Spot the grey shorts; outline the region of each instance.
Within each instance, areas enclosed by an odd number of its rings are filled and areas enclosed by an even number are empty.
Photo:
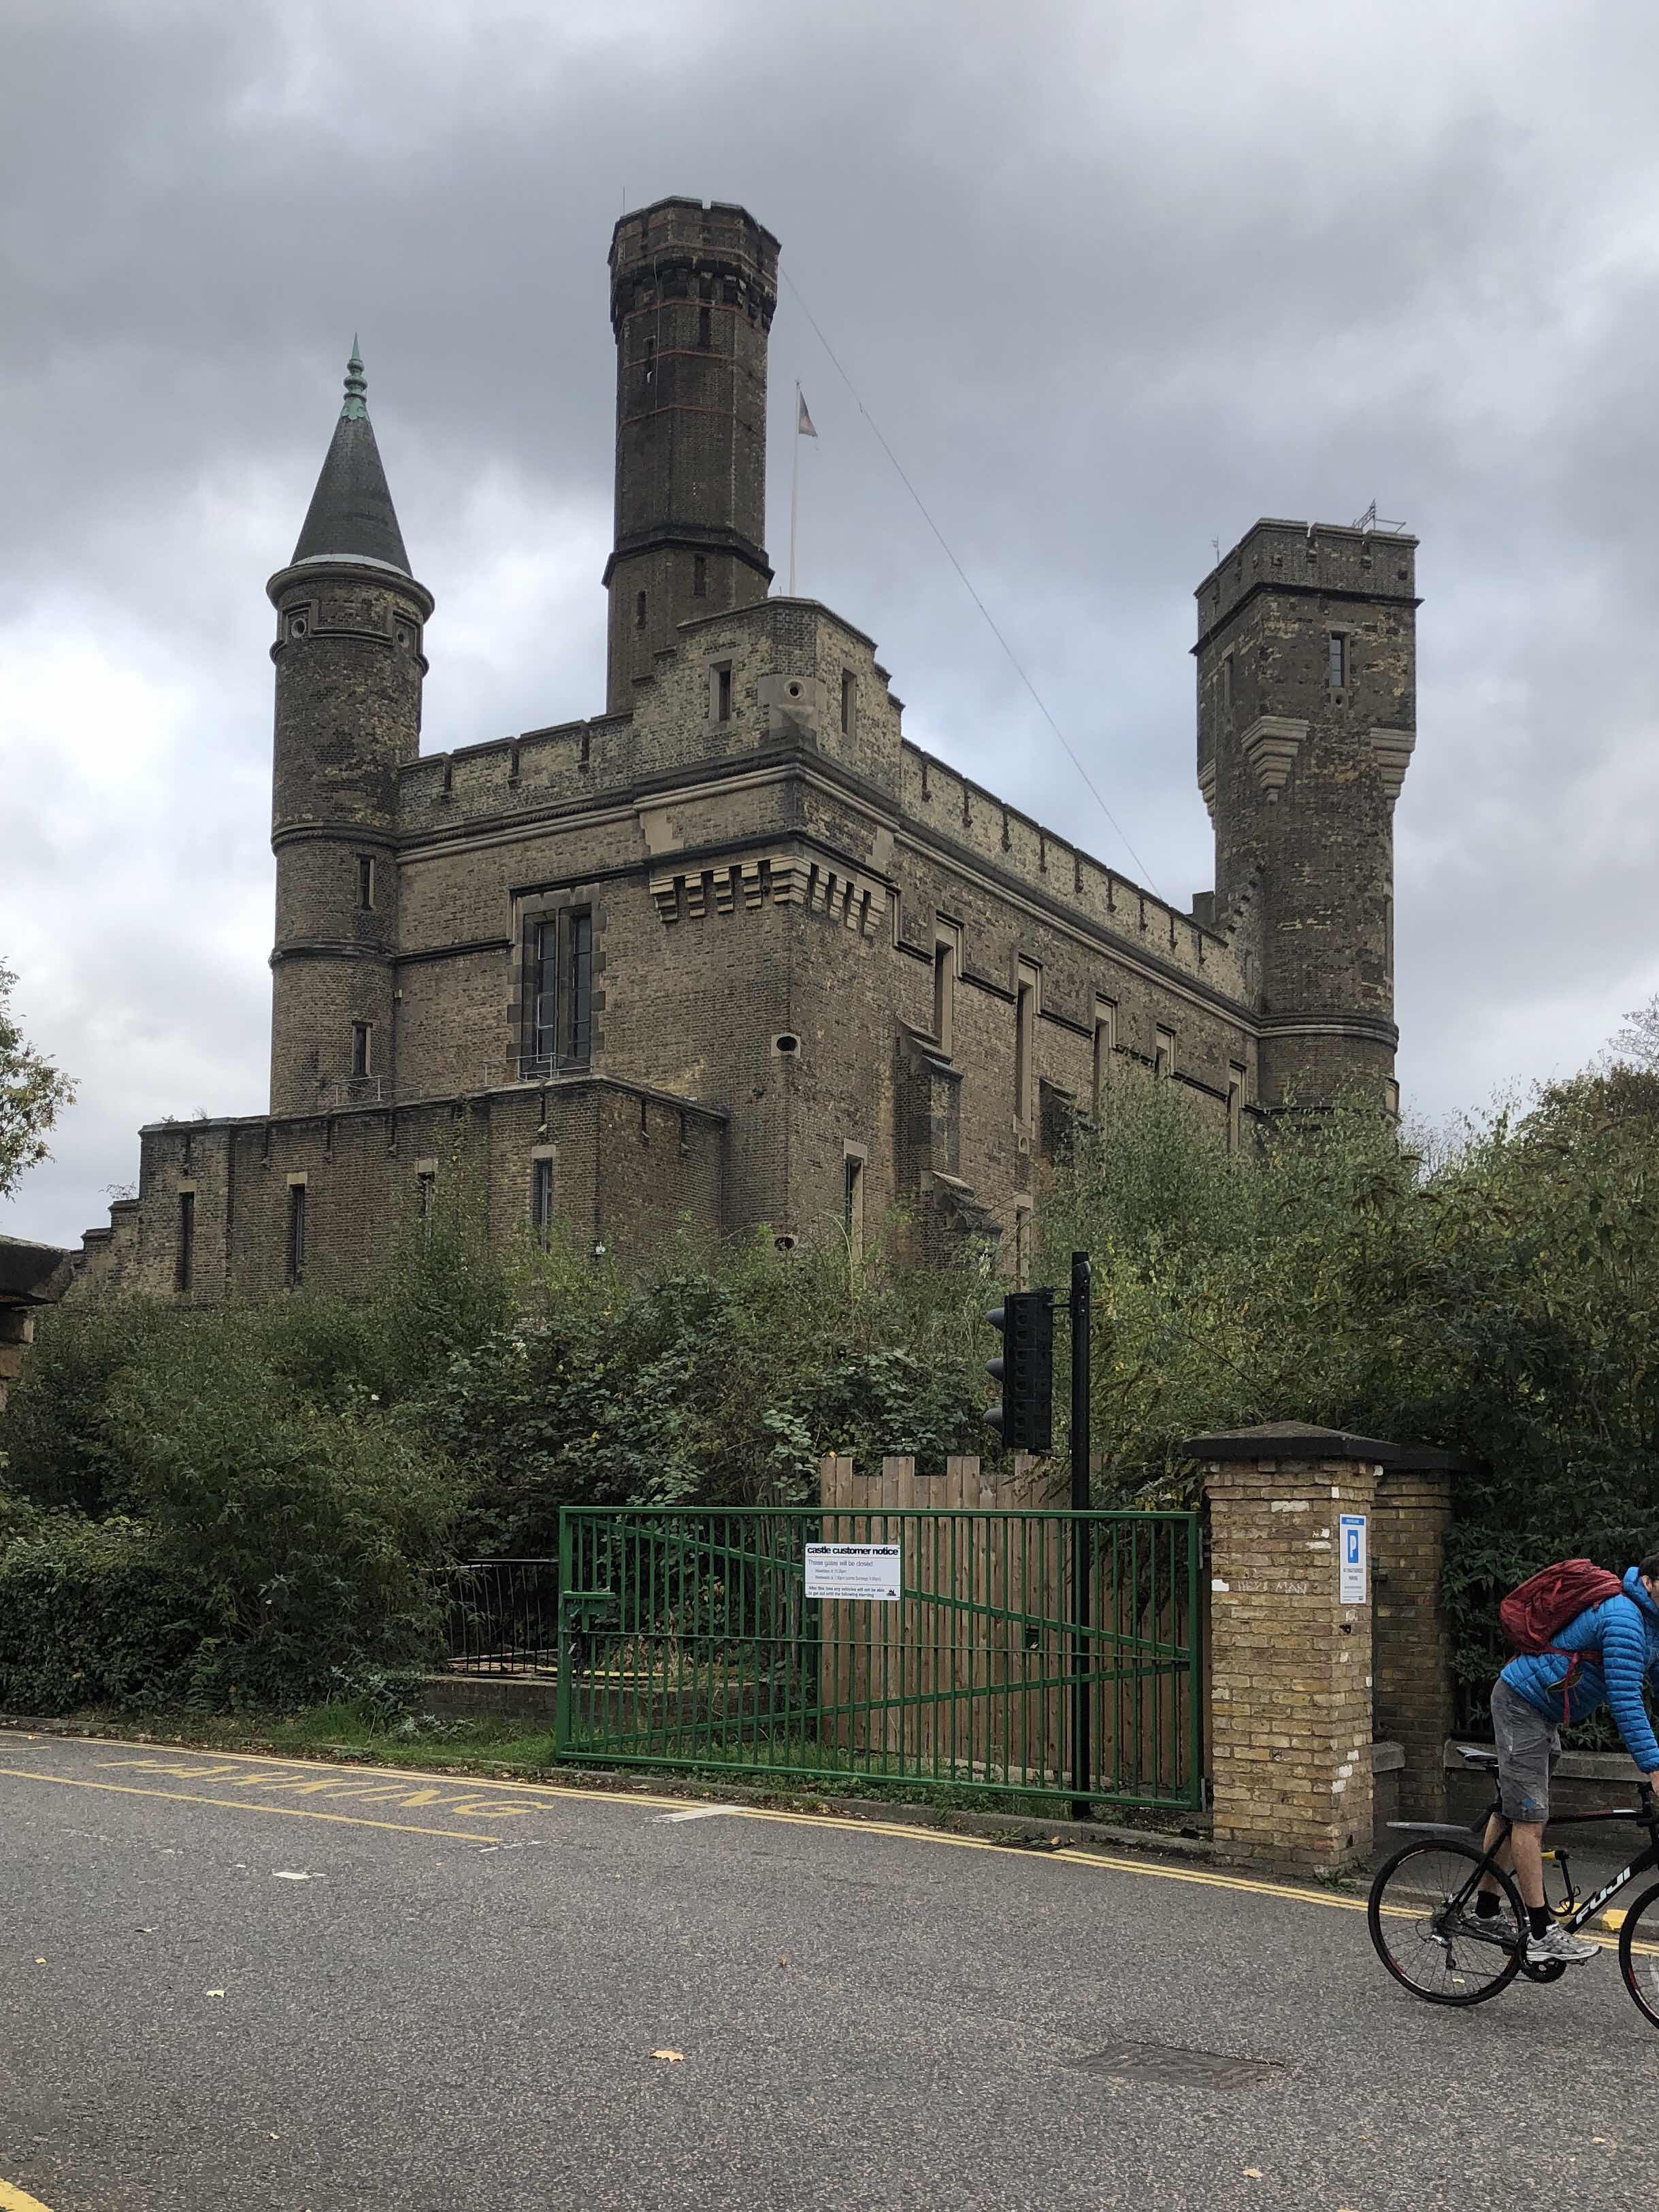
[[[1491,1702],[1504,1813],[1513,1822],[1542,1825],[1548,1819],[1549,1779],[1561,1751],[1559,1729],[1499,1678],[1494,1687]]]

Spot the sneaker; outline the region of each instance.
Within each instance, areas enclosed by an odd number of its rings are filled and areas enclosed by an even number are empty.
[[[1596,1957],[1599,1947],[1594,1943],[1574,1937],[1559,1926],[1552,1924],[1541,1936],[1529,1936],[1523,1957],[1527,1965],[1585,1963]]]

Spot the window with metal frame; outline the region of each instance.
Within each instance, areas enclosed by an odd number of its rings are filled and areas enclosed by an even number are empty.
[[[290,1288],[298,1287],[302,1281],[306,1262],[307,1235],[307,1187],[303,1182],[289,1186],[286,1266],[287,1282]]]
[[[192,1288],[195,1194],[190,1190],[179,1193],[179,1207],[175,1275],[175,1287],[179,1293],[188,1292]]]
[[[546,1249],[550,1241],[553,1213],[554,1162],[550,1157],[532,1158],[531,1175],[531,1226],[535,1241],[541,1249]]]
[[[526,1075],[553,1073],[589,1066],[592,1054],[592,921],[591,909],[573,908],[537,920],[527,934],[526,981],[530,1014],[526,1024]]]

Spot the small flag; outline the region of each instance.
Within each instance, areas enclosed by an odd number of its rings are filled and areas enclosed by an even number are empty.
[[[817,438],[817,434],[809,413],[804,396],[797,386],[798,407],[797,435]]]

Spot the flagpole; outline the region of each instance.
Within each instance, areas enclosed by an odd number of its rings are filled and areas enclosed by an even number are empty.
[[[798,380],[795,385],[796,405],[792,429],[792,471],[789,550],[789,597],[793,598],[796,587],[796,537],[799,483],[799,425],[801,388]]]

